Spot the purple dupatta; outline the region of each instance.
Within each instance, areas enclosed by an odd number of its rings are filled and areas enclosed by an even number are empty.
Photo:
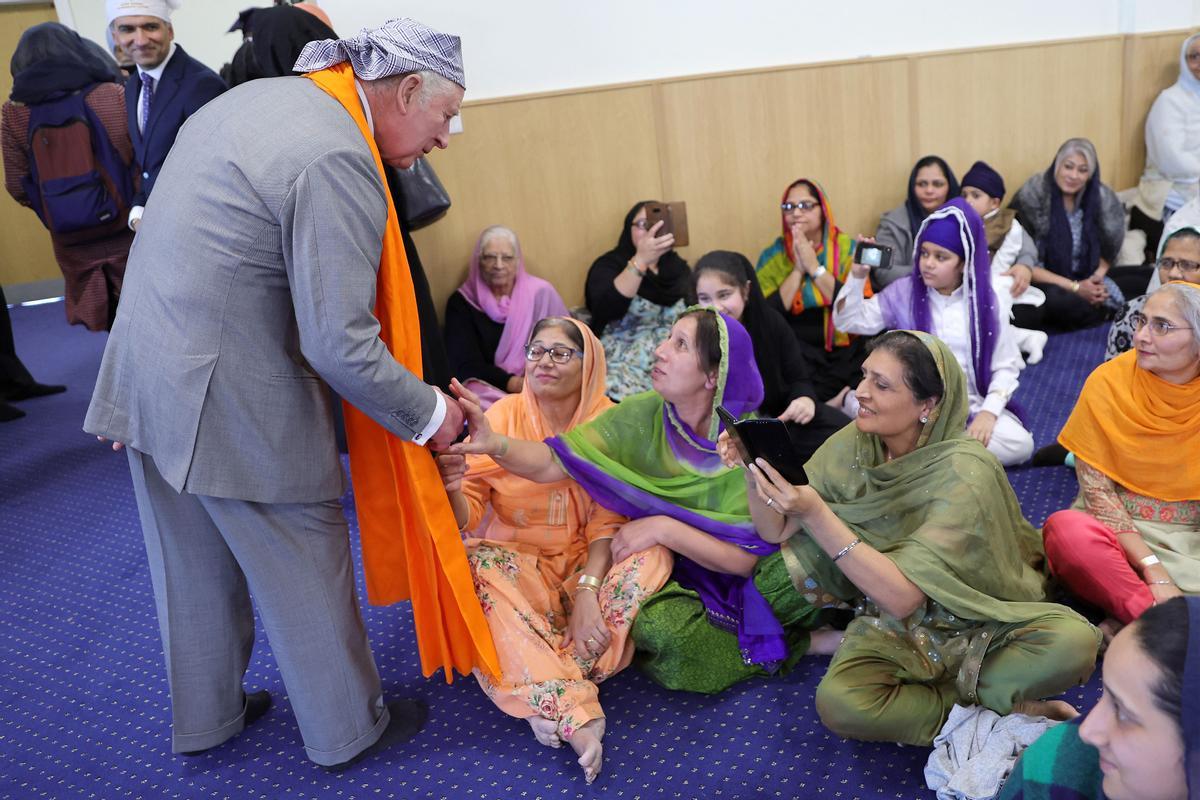
[[[761,557],[775,552],[779,546],[761,540],[750,521],[743,477],[738,470],[729,470],[720,463],[715,442],[721,427],[714,408],[721,404],[738,417],[751,413],[761,404],[763,390],[748,333],[736,320],[721,314],[722,357],[709,430],[699,435],[679,419],[673,406],[653,391],[633,396],[600,417],[561,436],[546,440],[572,478],[579,482],[601,506],[634,519],[663,514]],[[717,572],[677,555],[673,576],[680,584],[699,593],[711,623],[736,634],[744,660],[771,670],[788,655],[783,628],[750,577]],[[607,446],[615,432],[644,431],[647,440],[614,454],[622,445]],[[708,507],[703,503],[724,497],[737,498],[737,507]]]

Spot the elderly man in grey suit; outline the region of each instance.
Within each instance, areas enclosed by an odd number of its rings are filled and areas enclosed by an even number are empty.
[[[246,694],[242,684],[255,637],[250,595],[254,595],[311,761],[337,771],[365,754],[416,734],[428,713],[419,701],[385,701],[355,596],[348,531],[338,498],[345,490],[327,384],[386,430],[406,440],[444,448],[461,433],[463,419],[459,405],[397,363],[384,343],[372,308],[388,213],[385,187],[367,140],[346,107],[304,76],[252,81],[215,99],[188,120],[161,172],[129,258],[126,286],[83,428],[127,450],[148,556],[171,693],[174,752],[191,754],[220,745],[266,711],[271,699],[265,691]],[[409,20],[397,20],[352,39],[310,43],[296,71],[312,71],[349,61],[364,114],[384,162],[404,168],[435,147],[444,148],[464,93],[459,40]]]

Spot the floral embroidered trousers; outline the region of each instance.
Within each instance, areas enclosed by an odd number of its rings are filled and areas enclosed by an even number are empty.
[[[609,648],[596,658],[580,659],[572,646],[561,648],[573,605],[573,593],[578,581],[578,573],[560,582],[540,571],[535,549],[509,542],[480,541],[469,553],[469,561],[478,595],[500,659],[502,675],[496,683],[476,669],[475,676],[486,693],[505,713],[521,718],[540,716],[557,722],[559,736],[568,741],[579,727],[604,715],[598,699],[598,684],[630,664],[634,646],[628,634],[643,601],[666,583],[674,563],[670,551],[660,545],[635,554],[613,566],[605,576],[599,594],[601,614],[612,635]]]

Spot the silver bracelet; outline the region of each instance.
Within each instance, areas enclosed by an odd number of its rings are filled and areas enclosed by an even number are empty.
[[[1154,580],[1147,582],[1147,585],[1174,585],[1174,581],[1167,579],[1165,580]]]
[[[840,550],[839,552],[832,557],[832,561],[835,563],[844,557],[861,542],[861,539],[856,536],[853,541]]]

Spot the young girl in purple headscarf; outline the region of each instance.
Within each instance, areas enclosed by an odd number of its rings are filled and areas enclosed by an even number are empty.
[[[961,198],[954,198],[924,219],[916,238],[911,275],[896,281],[875,297],[863,296],[870,268],[856,262],[834,305],[835,328],[850,333],[868,335],[891,329],[918,329],[939,337],[951,348],[968,378],[970,417],[967,432],[987,447],[1007,467],[1027,461],[1033,452],[1033,438],[1013,409],[1010,400],[1017,388],[1022,359],[1005,314],[999,314],[999,302],[992,288],[987,242],[981,217]]]

